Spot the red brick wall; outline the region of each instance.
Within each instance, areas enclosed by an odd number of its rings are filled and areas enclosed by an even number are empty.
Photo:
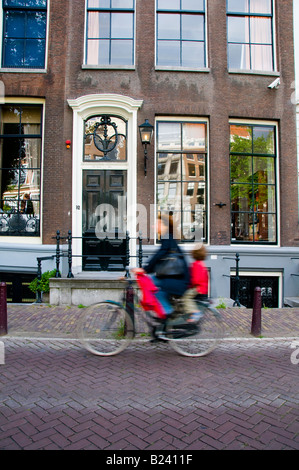
[[[295,109],[291,102],[291,85],[294,79],[292,13],[292,0],[276,0],[276,44],[278,69],[281,75],[281,86],[276,90],[271,90],[267,87],[276,77],[251,74],[228,74],[227,67],[226,27],[226,3],[221,0],[208,0],[208,63],[210,71],[205,73],[155,71],[155,0],[136,0],[136,70],[102,70],[82,69],[84,45],[85,2],[81,0],[51,0],[50,15],[48,65],[47,74],[1,73],[0,78],[4,81],[7,96],[31,96],[46,97],[46,109],[44,149],[43,210],[43,241],[50,244],[57,228],[64,232],[71,228],[72,163],[70,150],[65,149],[65,139],[72,139],[72,110],[68,107],[67,99],[93,93],[117,93],[143,100],[143,106],[138,115],[138,125],[146,119],[153,123],[156,116],[168,115],[209,117],[210,123],[209,148],[210,190],[210,244],[230,244],[229,143],[229,118],[240,118],[278,120],[279,126],[280,218],[282,245],[294,245],[298,222],[296,134],[295,129]],[[143,149],[138,141],[138,202],[146,205],[154,202],[154,145],[149,147],[148,177],[143,176]],[[227,205],[221,209],[212,204],[223,201]]]

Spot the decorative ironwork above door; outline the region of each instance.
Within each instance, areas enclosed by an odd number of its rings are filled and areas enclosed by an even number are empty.
[[[127,158],[126,153],[126,145],[127,123],[119,117],[106,115],[90,117],[85,123],[85,142],[84,161],[125,161]]]

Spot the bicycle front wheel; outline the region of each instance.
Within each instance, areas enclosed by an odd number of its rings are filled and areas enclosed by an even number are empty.
[[[85,308],[79,322],[79,336],[83,344],[87,350],[96,355],[105,356],[111,356],[119,353],[124,350],[132,339],[134,335],[132,320],[124,307],[116,302],[106,301],[89,306]]]
[[[213,308],[207,307],[203,309],[203,317],[193,328],[188,326],[185,331],[179,328],[175,329],[171,326],[171,322],[167,327],[167,334],[171,346],[181,355],[192,357],[198,357],[207,355],[213,350],[214,350],[222,336],[222,326],[221,317],[218,311]]]

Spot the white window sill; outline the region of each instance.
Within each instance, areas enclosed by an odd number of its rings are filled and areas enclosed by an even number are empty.
[[[242,74],[255,75],[274,76],[280,76],[280,72],[274,71],[260,71],[256,70],[238,69],[228,69],[228,72],[232,74]]]
[[[130,65],[132,66],[126,65],[94,65],[82,64],[81,68],[84,70],[135,70],[135,65]]]
[[[46,69],[22,68],[0,68],[0,72],[3,73],[39,73],[43,74],[47,73],[47,71]]]
[[[210,68],[196,68],[182,67],[174,66],[176,67],[168,66],[156,66],[155,69],[157,71],[166,71],[183,72],[187,72],[204,73],[208,73],[210,72]]]

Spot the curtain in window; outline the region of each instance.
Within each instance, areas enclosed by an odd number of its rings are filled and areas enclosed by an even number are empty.
[[[99,46],[100,44],[98,39],[99,33],[100,15],[97,13],[90,12],[88,16],[88,33],[87,56],[87,63],[91,65],[97,65],[99,62]]]

